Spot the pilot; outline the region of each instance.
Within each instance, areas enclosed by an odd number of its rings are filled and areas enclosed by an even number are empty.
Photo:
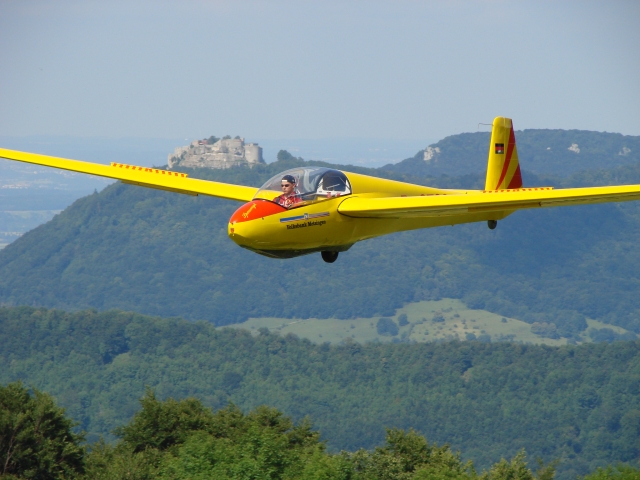
[[[300,195],[296,193],[296,182],[295,178],[291,175],[284,175],[281,181],[281,187],[283,192],[280,196],[276,197],[273,201],[286,208],[290,208],[303,201]]]

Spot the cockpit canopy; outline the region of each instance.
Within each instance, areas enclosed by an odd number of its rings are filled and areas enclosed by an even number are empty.
[[[264,199],[277,202],[278,197],[282,194],[281,182],[285,176],[290,175],[295,179],[296,183],[295,194],[299,200],[290,208],[295,208],[339,196],[351,194],[351,186],[348,179],[344,173],[338,170],[321,167],[301,167],[284,171],[268,180],[258,191],[253,199]]]

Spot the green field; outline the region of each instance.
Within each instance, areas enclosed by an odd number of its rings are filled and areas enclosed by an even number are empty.
[[[349,320],[312,318],[308,319],[252,318],[245,322],[231,325],[228,327],[248,329],[256,334],[262,327],[284,335],[291,333],[318,343],[328,342],[334,344],[342,342],[349,338],[359,343],[374,342],[408,341],[425,342],[474,339],[472,335],[478,340],[509,341],[556,346],[568,344],[566,338],[553,339],[542,337],[531,332],[531,325],[518,319],[508,318],[483,310],[472,310],[459,300],[453,299],[443,299],[436,301],[425,301],[408,304],[397,310],[393,319],[397,324],[401,315],[406,314],[409,324],[398,328],[399,332],[397,336],[378,335],[376,325],[380,317],[366,318],[358,318]],[[583,342],[590,342],[589,332],[593,329],[609,328],[617,333],[622,334],[628,332],[622,328],[587,319],[589,327],[581,336]]]

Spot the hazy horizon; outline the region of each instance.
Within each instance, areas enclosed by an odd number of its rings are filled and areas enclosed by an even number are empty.
[[[420,141],[422,147],[448,135],[470,131],[500,115],[512,117],[516,129],[555,128],[616,132],[640,136],[640,2],[571,1],[551,2],[486,0],[454,1],[326,1],[188,0],[181,2],[71,0],[64,2],[6,0],[0,3],[0,60],[5,67],[0,82],[1,136],[68,135],[80,137],[197,138],[217,132],[243,135],[249,139],[315,139],[346,138]]]
[[[72,136],[33,135],[29,136],[0,136],[0,145],[5,148],[103,163],[114,161],[137,164],[145,166],[158,166],[166,164],[167,156],[177,147],[186,145],[196,138],[161,138],[127,137],[114,138],[102,137],[78,137]],[[437,140],[426,143],[419,139],[405,140],[379,138],[375,139],[358,138],[284,139],[268,139],[244,138],[248,142],[257,142],[263,149],[263,157],[267,163],[275,162],[278,151],[287,149],[292,155],[309,160],[317,160],[340,164],[352,164],[361,166],[378,167],[391,163],[396,163],[410,157]]]

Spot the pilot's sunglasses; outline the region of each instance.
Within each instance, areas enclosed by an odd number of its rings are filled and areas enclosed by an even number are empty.
[[[286,184],[281,184],[281,187],[288,187],[292,185],[288,183]]]

